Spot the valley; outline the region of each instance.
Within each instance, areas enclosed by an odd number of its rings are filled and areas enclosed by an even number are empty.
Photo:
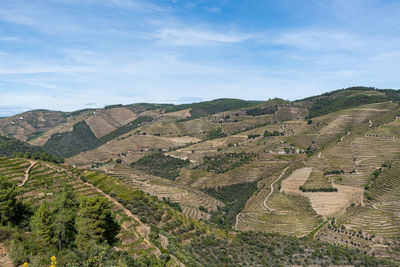
[[[84,110],[71,113],[35,111],[0,120],[0,133],[4,136],[0,143],[0,175],[16,185],[17,201],[29,204],[32,213],[64,192],[71,190],[78,199],[98,198],[108,204],[119,228],[111,247],[142,262],[154,260],[170,266],[243,265],[250,260],[249,266],[265,265],[269,256],[276,265],[316,265],[397,266],[400,260],[400,91],[360,87],[353,87],[291,102],[276,98],[265,102],[223,99],[183,105],[151,104],[116,105],[102,109]],[[34,152],[55,155],[53,160],[34,156]],[[213,248],[217,251],[208,259],[203,257]],[[60,253],[60,261],[67,262],[68,255]],[[235,255],[242,245],[242,254]],[[3,241],[9,247],[11,241]]]

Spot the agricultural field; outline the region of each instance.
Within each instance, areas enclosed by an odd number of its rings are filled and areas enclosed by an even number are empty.
[[[210,216],[209,212],[216,211],[218,207],[223,207],[224,203],[192,187],[190,187],[158,177],[141,172],[132,168],[117,164],[113,167],[107,170],[106,173],[121,180],[125,183],[136,189],[139,189],[151,195],[156,196],[160,199],[166,199],[174,202],[180,204],[183,213],[188,216],[196,219],[205,218],[209,218]],[[200,211],[200,207],[206,208]]]

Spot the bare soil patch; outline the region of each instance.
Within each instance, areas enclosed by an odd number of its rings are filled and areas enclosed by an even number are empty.
[[[99,116],[92,116],[85,120],[88,125],[94,134],[97,138],[100,138],[105,135],[116,129],[115,127],[110,124],[103,118]]]
[[[303,193],[299,190],[299,186],[303,186],[306,181],[309,177],[311,173],[312,169],[312,167],[305,167],[296,170],[287,178],[283,181],[281,187],[280,191],[286,193],[297,193],[295,194]]]
[[[303,186],[309,177],[311,173],[312,169],[311,167],[305,167],[296,170],[286,179],[282,183],[281,189],[280,191],[285,193],[301,195],[307,197],[310,201],[313,208],[319,215],[327,216],[331,216],[340,214],[345,211],[345,208],[349,206],[353,203],[360,203],[363,195],[363,189],[349,186],[337,185],[333,185],[333,187],[337,188],[339,192],[303,192],[299,190],[299,186]]]

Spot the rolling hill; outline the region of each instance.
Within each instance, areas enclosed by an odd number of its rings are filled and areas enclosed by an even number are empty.
[[[0,119],[0,132],[10,137],[1,137],[0,148],[7,148],[7,153],[1,151],[0,174],[17,183],[17,201],[28,204],[32,214],[23,220],[25,229],[35,237],[31,220],[45,200],[50,206],[64,187],[71,187],[79,204],[87,198],[98,197],[108,204],[119,230],[115,232],[114,243],[108,240],[110,258],[157,263],[162,264],[197,266],[224,265],[231,266],[250,265],[322,265],[396,266],[400,261],[400,197],[399,193],[400,139],[400,91],[365,87],[352,87],[292,102],[278,99],[263,102],[226,99],[179,105],[155,104],[113,105],[100,109],[63,113],[40,111]],[[27,152],[28,150],[66,158],[66,164],[59,164],[38,158],[16,156],[15,152]],[[32,118],[37,117],[53,123],[39,126],[33,118],[27,124],[15,123],[17,117]],[[36,251],[38,260],[49,256],[18,241],[22,251]],[[54,251],[64,263],[69,256]],[[9,240],[14,240],[13,230],[8,229]],[[79,248],[79,238],[70,245]],[[40,131],[28,131],[34,124]],[[77,215],[83,207],[77,205]],[[37,256],[27,257],[31,262]],[[14,251],[9,244],[7,250]]]

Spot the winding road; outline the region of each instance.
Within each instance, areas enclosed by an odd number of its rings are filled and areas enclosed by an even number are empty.
[[[273,187],[276,182],[280,179],[281,179],[283,175],[284,175],[286,171],[290,166],[287,166],[280,175],[271,185],[271,190],[267,197],[265,198],[263,202],[263,206],[270,212],[273,210],[267,206],[266,203],[269,198],[273,193],[274,192],[274,188]],[[238,230],[237,229],[237,226],[239,217],[241,214],[242,213],[238,213],[236,217],[236,220],[234,229]]]
[[[274,187],[273,187],[276,182],[284,175],[286,171],[290,166],[289,166],[287,167],[286,167],[278,178],[272,183],[270,187],[271,187],[271,191],[270,192],[264,200],[263,202],[263,206],[270,212],[272,211],[272,209],[266,205],[267,201],[271,195],[272,195],[274,191]]]

